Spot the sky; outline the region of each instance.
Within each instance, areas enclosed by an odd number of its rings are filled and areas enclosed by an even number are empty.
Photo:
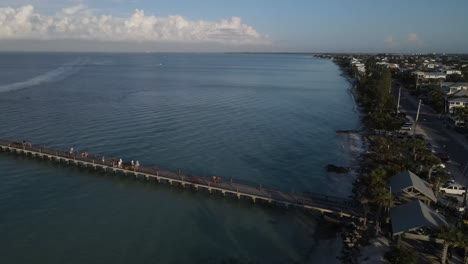
[[[287,52],[355,52],[364,53],[385,52],[424,53],[428,52],[447,53],[468,53],[468,0],[437,1],[429,0],[395,0],[391,1],[375,0],[240,0],[232,1],[210,0],[13,0],[0,0],[0,51],[150,51],[215,52],[234,51]]]

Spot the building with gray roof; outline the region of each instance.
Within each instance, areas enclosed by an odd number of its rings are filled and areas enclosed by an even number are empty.
[[[461,90],[454,93],[453,96],[456,97],[468,97],[468,89],[464,89],[466,90]]]
[[[410,171],[408,170],[396,175],[392,177],[390,181],[391,193],[398,199],[404,202],[405,201],[416,199],[420,200],[426,203],[433,202],[437,202],[436,198],[433,191],[428,187],[428,184],[419,177]]]
[[[422,227],[432,228],[436,228],[443,225],[447,225],[446,219],[435,211],[430,208],[419,200],[416,200],[390,209],[390,215],[392,227],[392,232],[394,236],[407,232],[416,230]]]

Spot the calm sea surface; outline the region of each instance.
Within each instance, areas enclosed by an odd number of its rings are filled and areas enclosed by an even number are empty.
[[[229,179],[295,192],[311,191],[346,197],[351,189],[352,175],[327,174],[323,167],[329,163],[352,164],[355,139],[337,135],[334,130],[358,128],[359,118],[349,91],[349,85],[333,62],[301,55],[179,54],[0,54],[0,139],[25,140],[54,147],[97,153],[109,157],[138,160],[143,164],[208,176],[217,175]],[[334,263],[341,244],[333,231],[321,232],[328,227],[318,223],[318,216],[279,209],[168,186],[122,176],[107,175],[0,152],[0,263],[277,263]]]

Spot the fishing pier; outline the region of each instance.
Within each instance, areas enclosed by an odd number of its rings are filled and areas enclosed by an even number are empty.
[[[309,211],[317,211],[325,215],[332,215],[340,219],[348,218],[350,220],[365,221],[365,216],[364,211],[361,205],[352,200],[315,193],[299,194],[284,192],[245,184],[237,183],[234,181],[222,181],[207,177],[198,176],[151,167],[139,165],[130,167],[126,166],[119,166],[109,158],[103,160],[99,155],[88,155],[84,156],[75,152],[71,153],[66,151],[31,144],[0,140],[0,150],[3,151],[36,158],[47,159],[54,162],[65,163],[71,166],[75,166],[108,173],[121,174],[138,178],[143,178],[149,181],[154,181],[160,183],[166,183],[172,185],[177,185],[186,188],[192,188],[198,191],[204,190],[210,193],[218,193],[224,196],[232,196],[241,199],[249,199],[254,202],[266,203],[291,208],[297,208]]]

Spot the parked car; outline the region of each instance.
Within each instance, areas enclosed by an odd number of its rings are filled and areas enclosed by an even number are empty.
[[[439,188],[439,190],[443,193],[459,195],[464,195],[466,191],[466,188],[459,184],[453,183]]]
[[[412,128],[412,126],[408,125],[406,125],[406,124],[402,126],[401,129],[402,130],[411,130]]]

